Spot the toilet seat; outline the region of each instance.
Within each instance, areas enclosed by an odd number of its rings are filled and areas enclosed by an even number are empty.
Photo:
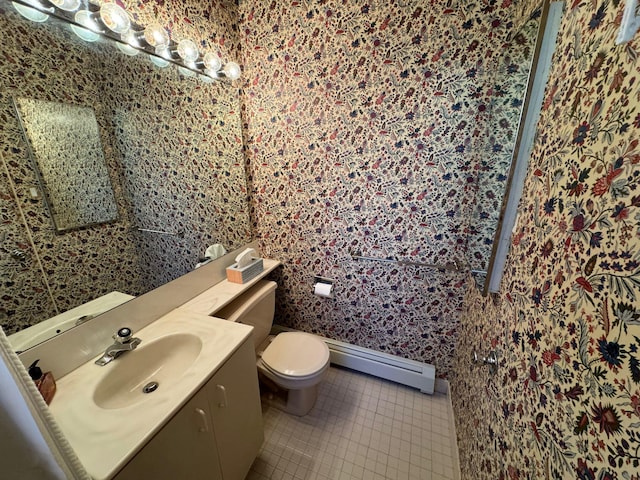
[[[321,368],[320,370],[308,375],[304,376],[292,376],[284,374],[272,368],[261,359],[256,365],[264,371],[270,373],[272,377],[274,377],[282,381],[289,383],[297,384],[301,384],[308,380],[314,380],[317,376],[319,372],[323,372],[324,368]]]
[[[262,364],[276,375],[293,380],[297,379],[302,380],[316,375],[325,369],[329,361],[329,349],[323,341],[310,334],[302,332],[283,332],[275,337],[262,354]]]

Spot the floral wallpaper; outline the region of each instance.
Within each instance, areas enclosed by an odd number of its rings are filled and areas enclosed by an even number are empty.
[[[438,264],[475,257],[484,241],[469,241],[473,208],[482,201],[479,172],[487,163],[487,145],[502,144],[503,138],[484,138],[497,95],[490,75],[507,36],[529,19],[533,2],[324,1],[213,3],[207,10],[199,2],[137,2],[126,7],[139,19],[160,18],[175,34],[196,35],[206,46],[242,55],[244,74],[241,103],[197,83],[170,83],[160,74],[138,88],[134,100],[140,103],[130,118],[119,104],[115,90],[105,89],[104,108],[116,133],[109,143],[123,176],[113,175],[123,223],[54,238],[42,207],[29,201],[20,187],[34,183],[31,168],[23,162],[23,147],[6,107],[6,91],[23,88],[22,78],[35,77],[37,91],[72,74],[86,90],[71,99],[78,101],[112,79],[85,78],[74,53],[63,52],[53,40],[49,56],[31,42],[14,43],[14,54],[0,56],[3,173],[0,185],[2,262],[14,269],[3,277],[3,320],[28,316],[55,307],[65,290],[81,292],[86,281],[76,283],[70,265],[82,261],[83,272],[98,280],[103,273],[131,280],[139,270],[134,256],[124,267],[114,261],[134,247],[123,238],[135,219],[184,230],[187,240],[179,247],[191,257],[201,246],[189,235],[199,221],[207,232],[221,228],[233,231],[233,220],[249,214],[232,201],[228,219],[214,220],[212,200],[245,191],[235,176],[220,191],[210,181],[223,175],[224,165],[241,165],[240,145],[245,144],[253,223],[267,255],[284,261],[279,280],[278,322],[379,350],[436,364],[438,376],[451,377],[463,478],[638,479],[640,457],[640,124],[636,39],[627,45],[614,45],[623,9],[620,1],[567,3],[501,293],[483,299],[470,284],[468,274],[353,260],[352,253]],[[138,238],[147,249],[141,263],[163,262],[163,270],[176,266],[163,252],[177,238]],[[178,116],[168,148],[145,150],[138,142],[151,130],[155,139]],[[336,299],[317,298],[311,294],[314,273],[336,279]],[[471,353],[497,350],[499,367],[495,375],[471,363]],[[115,56],[104,61],[119,80],[135,84],[141,77]],[[36,49],[51,75],[41,79],[21,57],[27,49]],[[95,260],[77,260],[76,253],[86,250],[114,260],[105,272],[95,269]],[[33,263],[8,255],[14,246],[43,260],[45,275],[38,276]],[[21,295],[40,302],[18,317]],[[13,186],[29,226],[19,223]],[[219,129],[242,116],[242,131]],[[163,101],[152,116],[148,92]],[[158,190],[141,175],[164,179]],[[60,54],[77,63],[60,67]]]
[[[478,172],[486,158],[485,131],[493,100],[493,75],[508,34],[527,19],[533,10],[514,3],[466,2],[391,2],[358,0],[353,2],[322,1],[318,2],[239,2],[240,36],[244,65],[244,105],[245,139],[254,221],[266,255],[282,261],[276,321],[289,326],[435,365],[439,376],[446,377],[450,371],[467,277],[467,258],[483,258],[490,233],[475,227],[475,241],[469,244],[469,231],[479,181]],[[352,259],[352,254],[442,265],[456,261],[465,268],[459,273]],[[312,284],[314,274],[336,279],[335,300],[314,297]],[[513,135],[516,125],[505,125],[500,135]],[[482,210],[493,210],[493,202]]]
[[[38,25],[21,18],[7,1],[0,3],[0,30],[15,32],[3,40],[0,61],[0,148],[4,161],[0,179],[0,269],[2,288],[0,323],[8,334],[114,290],[136,296],[193,269],[209,244],[221,243],[228,249],[238,248],[252,238],[245,182],[238,88],[228,83],[207,84],[178,74],[175,69],[159,70],[143,57],[129,57],[101,43],[75,43],[75,36],[66,28],[51,29],[51,21]],[[119,221],[56,234],[42,200],[30,199],[28,187],[38,185],[11,102],[14,95],[94,108],[118,207]],[[124,6],[140,23],[157,19],[169,28],[174,39],[185,35],[197,39],[201,48],[215,50],[226,60],[235,59],[239,51],[235,4],[222,2],[157,2],[132,3]],[[179,234],[174,236],[137,232],[139,227]],[[23,257],[11,255],[15,249]]]
[[[463,478],[496,479],[541,478],[595,480],[640,478],[640,198],[640,151],[639,147],[640,101],[638,82],[638,35],[627,45],[615,45],[623,9],[622,2],[567,2],[548,84],[515,231],[500,294],[486,300],[470,289],[465,299],[452,384]],[[491,376],[483,367],[470,364],[471,352],[485,353],[494,348],[499,356],[498,374]]]

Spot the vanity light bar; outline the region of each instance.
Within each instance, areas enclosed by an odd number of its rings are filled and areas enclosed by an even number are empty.
[[[52,16],[69,24],[76,35],[86,41],[95,41],[101,35],[122,44],[129,54],[135,54],[134,50],[145,52],[150,55],[152,59],[157,58],[153,63],[159,66],[167,66],[170,62],[178,65],[185,76],[187,71],[193,72],[192,76],[198,75],[202,78],[236,80],[241,76],[240,66],[234,62],[223,63],[216,54],[209,52],[203,55],[199,52],[198,45],[190,39],[183,39],[177,43],[171,39],[166,30],[160,25],[156,23],[144,27],[133,22],[124,8],[112,2],[104,3],[100,6],[90,1],[86,2],[79,0],[14,0],[12,5],[22,16],[32,21],[43,22]]]

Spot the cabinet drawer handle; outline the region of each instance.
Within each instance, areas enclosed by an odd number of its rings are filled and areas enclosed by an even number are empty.
[[[222,402],[218,402],[218,407],[222,408],[226,408],[227,404],[227,400],[226,389],[223,385],[215,385],[218,390],[222,395]]]
[[[207,420],[207,416],[206,412],[202,409],[200,408],[196,408],[195,411],[200,421],[200,426],[198,430],[199,432],[204,433],[209,431],[209,428]]]

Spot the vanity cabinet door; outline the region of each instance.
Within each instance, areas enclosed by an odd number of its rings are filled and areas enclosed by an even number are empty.
[[[248,338],[212,378],[206,385],[213,418],[213,427],[219,454],[221,468],[224,480],[243,480],[247,474],[260,449],[264,438],[261,408],[254,345],[252,339]]]
[[[209,407],[209,403],[205,390],[201,389],[141,450],[116,476],[114,480],[139,480],[143,479],[166,480],[221,480],[222,476],[218,457],[216,453],[216,447]]]

